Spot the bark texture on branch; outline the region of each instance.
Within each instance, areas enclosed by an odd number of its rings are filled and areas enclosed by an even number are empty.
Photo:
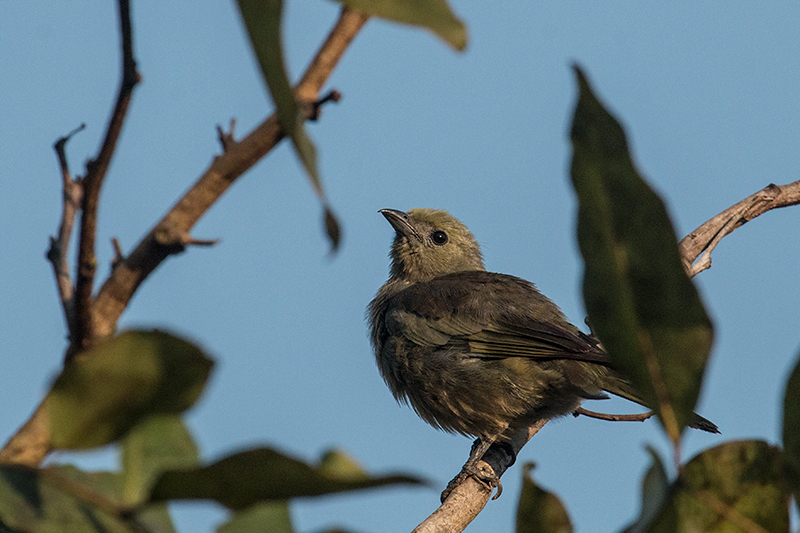
[[[800,204],[800,180],[781,186],[771,184],[727,209],[706,222],[682,239],[679,244],[679,248],[687,273],[691,277],[711,267],[711,254],[721,239],[754,218],[773,209]]]
[[[465,481],[453,489],[438,509],[412,531],[415,533],[456,533],[464,530],[480,512],[489,500],[492,492],[489,488],[472,477],[468,477]],[[487,466],[492,469],[499,479],[509,467],[509,456],[493,445],[485,454],[483,460],[478,463],[479,466]],[[509,442],[516,457],[524,446],[550,419],[545,419],[539,421],[535,424],[516,433]]]
[[[122,70],[119,90],[116,102],[109,121],[103,143],[97,156],[87,163],[87,173],[82,182],[83,186],[78,260],[74,304],[75,320],[70,335],[71,343],[65,358],[66,363],[79,352],[88,348],[97,337],[93,329],[93,299],[92,295],[97,262],[95,254],[95,241],[97,230],[97,214],[101,188],[116,148],[132,97],[133,90],[140,80],[133,53],[133,40],[129,0],[119,0],[119,14],[122,49]]]

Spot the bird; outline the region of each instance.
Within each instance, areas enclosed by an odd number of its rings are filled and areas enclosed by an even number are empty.
[[[511,275],[486,271],[479,243],[463,223],[443,209],[415,208],[406,212],[387,208],[379,211],[396,231],[390,252],[391,265],[388,281],[380,288],[366,311],[377,368],[397,401],[408,404],[426,423],[440,430],[477,438],[462,472],[502,491],[498,478],[482,475],[474,467],[492,443],[508,441],[516,431],[540,421],[574,413],[584,400],[608,398],[607,392],[647,407],[626,378],[615,370],[598,340],[571,324],[556,304],[539,292],[533,283]],[[696,414],[692,426],[717,434],[717,426]]]

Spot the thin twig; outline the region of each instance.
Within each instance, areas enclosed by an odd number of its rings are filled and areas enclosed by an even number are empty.
[[[229,127],[227,132],[223,130],[222,126],[218,125],[216,127],[218,135],[218,139],[222,147],[223,152],[227,152],[231,146],[235,144],[234,130],[235,130],[236,121],[235,117],[230,119]]]
[[[800,181],[781,186],[771,184],[727,209],[706,222],[682,239],[679,244],[679,248],[687,273],[691,277],[711,267],[711,259],[710,255],[721,239],[752,219],[770,210],[800,204]]]
[[[582,407],[580,407],[574,411],[573,416],[577,417],[581,415],[597,419],[608,421],[633,421],[642,422],[648,419],[654,415],[653,411],[646,413],[622,415],[618,415],[595,412],[595,411],[588,410]]]
[[[74,288],[70,276],[67,258],[70,238],[76,216],[82,201],[83,187],[81,178],[72,179],[66,154],[66,144],[75,134],[86,128],[84,123],[66,135],[58,139],[53,146],[58,158],[62,179],[62,213],[57,237],[50,237],[50,246],[46,255],[53,268],[60,300],[61,301],[68,330],[71,334],[75,325],[74,300]]]
[[[116,268],[116,266],[124,260],[124,257],[121,246],[118,239],[115,237],[111,239],[111,243],[114,251],[114,258],[112,259],[111,266],[112,270]]]
[[[139,79],[133,54],[133,39],[131,25],[129,0],[119,0],[119,13],[122,47],[122,73],[119,91],[115,106],[110,119],[102,146],[96,158],[87,164],[87,174],[83,181],[84,189],[80,232],[75,299],[75,329],[72,333],[72,342],[65,358],[67,362],[77,353],[86,348],[95,337],[93,329],[93,308],[92,293],[97,261],[95,255],[95,242],[97,222],[97,213],[100,191],[118,140],[130,103],[133,90]]]
[[[307,120],[313,121],[317,121],[321,114],[321,110],[323,105],[329,102],[339,102],[342,97],[341,93],[336,89],[330,91],[323,97],[309,103],[306,103],[307,111]]]

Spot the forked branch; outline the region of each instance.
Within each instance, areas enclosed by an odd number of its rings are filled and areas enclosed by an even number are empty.
[[[74,295],[75,289],[71,279],[67,258],[70,237],[72,233],[75,219],[82,203],[83,187],[81,178],[72,179],[66,153],[66,144],[75,134],[85,129],[85,123],[56,141],[53,146],[58,158],[62,179],[62,213],[57,237],[50,237],[50,246],[46,255],[53,268],[59,295],[65,317],[67,328],[71,335],[75,328]]]
[[[218,156],[196,182],[117,267],[99,291],[95,302],[93,316],[94,334],[101,338],[114,333],[119,318],[139,286],[156,267],[170,255],[182,251],[186,242],[191,241],[190,230],[201,217],[220,197],[234,181],[268,153],[284,136],[274,113],[239,142],[227,137],[223,140],[224,152]],[[305,101],[317,101],[319,92],[355,36],[369,17],[361,12],[345,8],[326,40],[309,66],[295,90],[296,97]]]
[[[114,269],[93,300],[92,290],[95,268],[94,246],[97,204],[100,187],[112,155],[130,99],[130,91],[138,79],[133,60],[130,36],[131,31],[127,0],[120,0],[121,29],[123,33],[123,55],[129,59],[123,61],[123,81],[101,153],[90,165],[84,183],[89,199],[83,201],[84,214],[81,228],[79,270],[76,301],[76,319],[82,325],[72,330],[73,338],[66,360],[88,342],[111,335],[115,332],[118,320],[139,286],[162,261],[192,244],[212,244],[191,238],[190,230],[199,219],[221,196],[233,182],[270,151],[284,137],[274,114],[239,142],[233,139],[232,130],[223,140],[224,151],[142,240],[128,256],[118,254]],[[295,90],[297,98],[309,102],[315,102],[319,92],[353,39],[368,20],[368,16],[358,11],[345,8]],[[49,420],[44,403],[40,404],[31,417],[0,451],[0,463],[14,463],[37,466],[51,449]]]
[[[97,157],[88,162],[86,175],[83,181],[82,209],[75,295],[75,315],[74,328],[70,331],[71,343],[66,356],[67,361],[78,352],[84,350],[95,337],[93,330],[93,303],[92,294],[96,269],[95,242],[97,223],[97,213],[100,191],[126,117],[133,90],[140,79],[133,54],[133,47],[129,0],[118,0],[122,48],[122,72],[119,90],[115,106],[108,124],[105,137]]]

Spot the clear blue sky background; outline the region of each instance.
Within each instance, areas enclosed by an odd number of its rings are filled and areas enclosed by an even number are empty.
[[[467,52],[456,54],[428,32],[374,20],[359,35],[329,83],[343,92],[343,102],[326,107],[321,122],[308,128],[319,148],[321,172],[345,233],[341,253],[329,260],[317,202],[289,146],[281,146],[242,178],[196,226],[196,238],[222,238],[217,247],[192,250],[163,264],[139,291],[120,326],[166,326],[198,341],[219,361],[206,395],[187,418],[207,459],[261,442],[311,461],[332,445],[347,450],[372,472],[407,471],[424,474],[439,483],[435,489],[401,488],[308,500],[292,505],[295,524],[301,532],[338,524],[356,531],[407,532],[437,506],[439,491],[466,459],[471,441],[435,431],[394,401],[378,375],[367,339],[363,310],[386,277],[392,229],[378,213],[379,208],[439,207],[463,219],[482,243],[488,269],[530,278],[578,324],[585,315],[580,295],[581,263],[575,241],[575,202],[568,179],[568,128],[575,99],[571,62],[582,64],[599,95],[626,125],[637,165],[665,199],[681,236],[722,210],[770,183],[787,183],[800,178],[800,2],[488,2],[455,0],[452,6],[470,28]],[[45,251],[59,219],[61,187],[52,142],[84,121],[89,126],[68,144],[73,172],[97,149],[118,85],[118,32],[114,2],[32,2],[0,4],[0,155],[3,189],[0,212],[0,329],[3,369],[0,375],[0,435],[5,440],[27,417],[58,370],[65,344],[65,329]],[[272,110],[233,2],[132,2],[136,54],[144,82],[139,86],[102,197],[98,245],[104,279],[114,235],[128,251],[220,152],[214,127],[236,117],[239,135],[252,129]],[[721,426],[721,437],[691,432],[684,443],[686,458],[727,439],[780,439],[782,389],[800,347],[800,207],[765,214],[724,240],[698,282],[718,334],[698,411]],[[658,423],[626,424],[571,418],[551,423],[523,450],[519,462],[536,461],[535,479],[562,497],[579,531],[617,531],[639,512],[639,482],[649,462],[645,444],[669,454]],[[317,0],[288,0],[285,29],[289,68],[296,80],[337,16],[338,4]],[[511,531],[522,469],[516,465],[504,478],[506,493],[483,510],[470,532]],[[177,514],[183,532],[209,530],[225,518],[223,509],[182,504]],[[114,464],[113,453],[78,458],[90,466]],[[629,406],[613,400],[592,406],[616,412]]]

